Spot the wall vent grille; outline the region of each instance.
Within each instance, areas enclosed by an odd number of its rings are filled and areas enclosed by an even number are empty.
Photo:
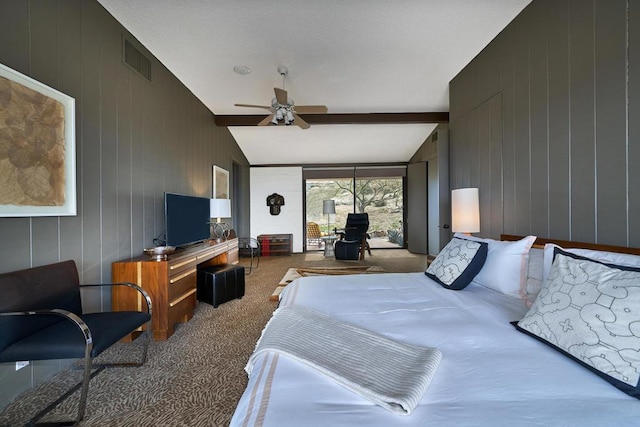
[[[130,42],[129,40],[125,39],[124,42],[124,62],[146,79],[151,82],[152,81],[151,68],[151,61]]]

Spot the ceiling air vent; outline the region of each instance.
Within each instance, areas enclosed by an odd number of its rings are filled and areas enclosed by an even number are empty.
[[[142,76],[149,81],[152,81],[151,76],[151,61],[141,52],[128,40],[124,38],[124,62],[132,68]]]

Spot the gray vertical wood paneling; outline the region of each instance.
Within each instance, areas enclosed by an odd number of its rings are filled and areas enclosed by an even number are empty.
[[[478,180],[479,172],[479,164],[478,162],[480,150],[480,143],[482,135],[478,131],[480,128],[480,112],[478,109],[474,109],[470,115],[470,127],[472,130],[468,135],[469,140],[468,151],[462,154],[466,157],[465,163],[468,165],[463,174],[462,187],[468,187]]]
[[[101,197],[101,242],[102,252],[100,260],[100,281],[104,282],[110,277],[111,263],[118,260],[118,240],[119,236],[118,227],[119,173],[118,142],[119,115],[118,94],[118,76],[121,63],[121,43],[119,34],[112,30],[112,21],[104,14],[99,14],[97,18],[103,30],[100,46],[101,73],[100,78],[100,136],[101,140],[100,159],[100,172],[99,177]]]
[[[231,156],[246,169],[243,187],[242,205],[249,208],[249,189],[248,162],[226,128],[215,128],[211,113],[160,62],[139,46],[152,60],[153,83],[147,82],[121,62],[122,37],[129,34],[94,0],[31,0],[0,2],[0,40],[11,42],[0,44],[0,62],[75,98],[76,106],[76,163],[77,217],[0,218],[0,239],[11,244],[0,246],[0,272],[10,271],[64,259],[75,259],[83,284],[111,281],[111,261],[137,255],[163,232],[163,192],[169,191],[208,196],[211,190],[211,164],[218,163],[231,170]],[[0,366],[0,408],[20,393],[63,366],[60,361],[34,363],[17,372],[7,364]],[[111,292],[85,294],[84,306],[88,309],[109,308]],[[245,226],[248,234],[248,214]]]
[[[59,71],[58,78],[59,90],[75,98],[76,122],[75,120],[76,141],[80,141],[82,118],[81,88],[81,23],[80,0],[58,2],[57,16],[58,26],[58,67]],[[60,217],[60,258],[64,260],[71,259],[75,260],[77,265],[81,267],[82,253],[82,233],[78,231],[82,230],[82,205],[78,202],[81,200],[79,196],[82,182],[80,162],[76,161],[76,206],[77,216]],[[82,145],[76,143],[76,159],[82,159]]]
[[[515,226],[514,231],[519,234],[527,234],[530,227],[530,220],[531,216],[530,207],[531,188],[530,155],[530,60],[531,51],[530,46],[531,30],[531,8],[526,8],[518,18],[521,24],[514,34],[514,41],[518,47],[515,51],[514,58],[514,143],[515,216],[514,220]]]
[[[629,2],[629,29],[628,42],[629,46],[628,89],[628,109],[627,113],[628,141],[628,188],[627,193],[628,201],[628,220],[629,226],[628,245],[635,247],[640,247],[640,221],[636,218],[640,218],[640,166],[640,121],[637,117],[640,117],[640,4],[636,2]]]
[[[569,86],[569,31],[568,27],[569,7],[568,0],[547,0],[548,16],[546,28],[548,36],[548,114],[549,156],[548,161],[549,187],[548,191],[549,209],[549,235],[559,239],[570,240],[569,213],[569,201],[570,197],[569,182],[569,164],[570,110],[569,99],[570,95]]]
[[[95,2],[81,2],[81,66],[82,74],[81,79],[82,85],[80,102],[82,106],[82,120],[80,132],[77,137],[76,143],[80,147],[77,167],[80,168],[81,177],[78,183],[79,202],[82,210],[82,240],[83,254],[81,267],[81,280],[87,283],[99,283],[101,268],[101,190],[100,175],[101,165],[100,161],[101,149],[101,119],[100,110],[101,88],[100,84],[101,72],[101,38],[102,30],[96,21],[96,17],[99,13],[99,7]]]
[[[591,242],[596,240],[595,227],[595,154],[594,150],[595,144],[594,53],[594,20],[593,1],[570,0],[570,8],[569,27],[570,35],[569,44],[570,48],[571,138],[571,182],[571,237],[577,241]]]
[[[0,32],[3,36],[2,40],[6,41],[10,39],[11,43],[4,42],[0,44],[0,63],[29,76],[30,69],[29,62],[29,2],[25,1],[9,1],[2,3],[2,13],[0,13]]]
[[[30,8],[30,75],[35,79],[45,84],[56,88],[58,84],[58,58],[57,54],[58,50],[57,42],[58,36],[58,29],[56,25],[50,25],[49,22],[57,16],[57,7],[56,2],[44,0],[32,0],[29,2]]]
[[[626,163],[619,160],[626,158],[626,10],[626,2],[608,2],[599,0],[595,4],[595,93],[596,105],[595,130],[596,136],[595,157],[598,171],[596,184],[597,210],[597,241],[610,244],[626,240],[627,232],[626,191],[618,191],[626,188]]]
[[[43,0],[30,2],[30,19],[31,23],[30,42],[30,76],[36,80],[52,87],[58,87],[57,27],[48,24],[52,17],[57,16],[56,3]],[[32,249],[33,253],[32,260],[33,265],[40,265],[52,263],[60,260],[59,248],[58,217],[41,217],[32,219],[32,231],[35,238],[32,242]]]
[[[491,128],[492,124],[491,119],[491,100],[484,102],[477,110],[478,124],[478,151],[473,155],[474,162],[478,167],[478,174],[469,184],[470,187],[477,187],[483,190],[479,191],[480,207],[481,233],[489,233],[491,213],[491,198],[492,194],[491,181]]]
[[[530,169],[530,232],[536,235],[549,236],[548,170],[548,35],[545,23],[548,12],[548,2],[539,2],[532,5],[531,10],[530,76],[530,164],[535,166]]]
[[[485,133],[485,128],[474,121],[474,115],[484,107],[486,95],[495,90],[495,80],[491,78],[497,65],[502,103],[502,144],[500,169],[502,188],[502,219],[497,218],[492,211],[488,232],[495,236],[498,231],[517,234],[534,234],[557,238],[609,244],[640,246],[640,222],[635,220],[640,214],[640,143],[640,126],[635,119],[639,114],[640,85],[638,81],[640,34],[640,6],[628,0],[534,0],[489,46],[452,80],[450,87],[451,182],[463,183],[465,176],[474,177],[466,153],[475,153],[477,146],[473,139]],[[481,193],[488,190],[486,179],[480,179]],[[492,204],[496,184],[492,177],[490,187]],[[480,167],[486,167],[486,159],[482,158]]]
[[[115,233],[117,237],[117,249],[113,260],[106,260],[111,262],[132,256],[132,210],[133,188],[133,146],[132,135],[134,124],[132,90],[132,71],[122,63],[117,68],[116,74],[117,78],[117,107],[117,168],[115,181],[117,185],[117,217]],[[111,265],[106,265],[109,269]],[[120,48],[117,53],[120,54]]]
[[[515,93],[515,82],[514,78],[515,60],[514,50],[511,44],[506,42],[499,45],[501,49],[500,60],[500,78],[502,89],[502,115],[503,119],[502,126],[502,194],[503,198],[502,205],[502,223],[496,224],[491,228],[502,227],[504,232],[513,234],[516,232],[515,177],[515,121],[514,117]],[[515,37],[515,27],[510,26],[503,30],[503,35],[507,41]]]
[[[29,71],[29,42],[28,19],[29,14],[27,2],[11,2],[6,5],[6,13],[0,13],[0,39],[13,41],[10,43],[0,43],[0,63],[28,75]],[[31,253],[30,249],[31,235],[31,222],[29,218],[5,218],[0,221],[0,238],[6,242],[11,242],[11,245],[0,245],[0,259],[12,265],[17,269],[31,267]]]
[[[503,119],[502,94],[499,93],[489,100],[491,129],[490,140],[488,151],[490,151],[490,165],[488,168],[491,174],[489,183],[490,193],[490,219],[488,235],[493,236],[498,236],[502,233],[503,215],[503,183],[501,167],[502,163],[503,129]]]
[[[144,111],[146,107],[143,102],[147,83],[135,73],[129,70],[129,77],[132,81],[130,89],[131,113],[131,118],[132,128],[130,133],[131,153],[130,167],[131,173],[130,193],[129,197],[131,205],[130,215],[131,241],[130,251],[132,255],[141,253],[145,246],[144,229],[145,222],[153,223],[152,217],[147,218],[145,214],[144,207],[145,196],[144,189],[144,149],[145,145],[144,136]]]

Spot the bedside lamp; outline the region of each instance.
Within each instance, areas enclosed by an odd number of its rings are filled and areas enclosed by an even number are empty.
[[[210,199],[210,218],[217,218],[217,222],[209,222],[212,226],[212,238],[214,234],[219,241],[224,237],[226,239],[229,235],[229,226],[225,223],[221,222],[221,218],[231,218],[231,203],[230,199]]]
[[[478,188],[460,188],[452,191],[452,231],[467,234],[475,233],[480,231],[479,199],[478,192]]]
[[[324,200],[323,203],[323,214],[328,216],[327,217],[327,234],[329,234],[330,226],[330,214],[334,214],[336,213],[335,208],[335,201],[333,200]]]

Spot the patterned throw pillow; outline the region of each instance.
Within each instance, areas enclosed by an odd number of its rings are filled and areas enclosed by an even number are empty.
[[[456,290],[460,290],[467,286],[481,269],[487,256],[488,247],[487,243],[472,241],[460,238],[454,237],[442,250],[426,270],[425,274],[432,279],[436,281],[446,288]]]
[[[603,263],[555,248],[554,260],[547,279],[531,309],[516,326],[519,330],[533,336],[574,359],[629,395],[640,399],[640,269]]]

